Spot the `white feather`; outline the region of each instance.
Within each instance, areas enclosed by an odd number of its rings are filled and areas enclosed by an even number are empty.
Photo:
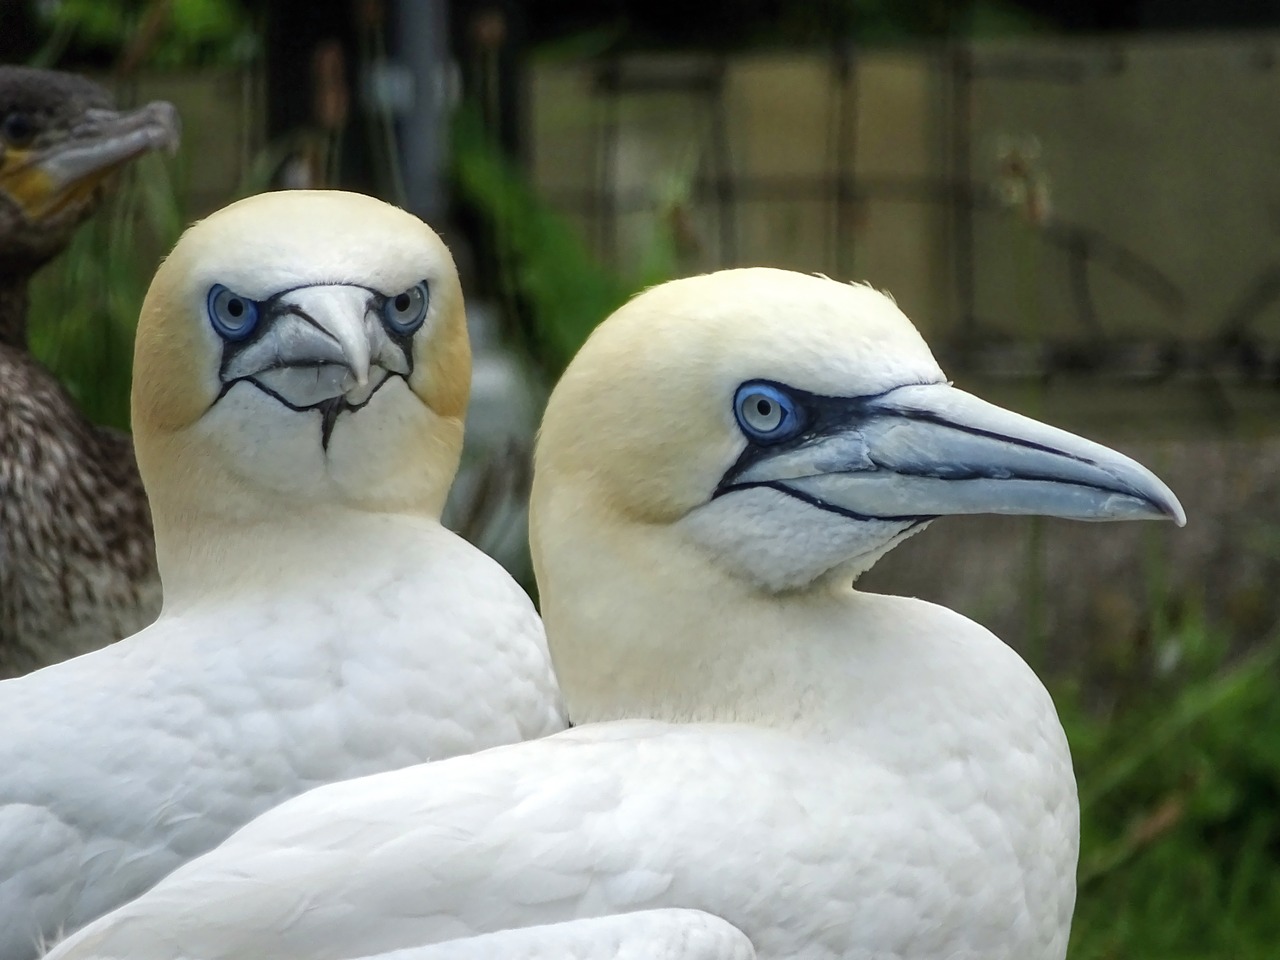
[[[637,912],[515,929],[419,947],[402,949],[359,960],[753,960],[757,956],[746,936],[719,918],[698,911],[674,909]]]

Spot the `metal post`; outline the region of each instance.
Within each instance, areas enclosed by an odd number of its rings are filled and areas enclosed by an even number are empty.
[[[433,224],[442,219],[447,207],[445,176],[448,153],[448,124],[454,79],[449,44],[448,0],[397,0],[392,24],[391,51],[411,86],[411,94],[397,111],[398,157],[407,209]]]

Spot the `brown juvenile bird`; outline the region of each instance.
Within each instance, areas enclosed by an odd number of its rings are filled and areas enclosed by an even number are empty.
[[[64,250],[76,228],[98,207],[108,175],[146,151],[176,148],[180,130],[173,105],[157,101],[133,111],[116,111],[107,89],[76,74],[0,65],[0,677],[16,675],[94,649],[135,632],[155,618],[161,606],[150,515],[128,436],[89,422],[53,375],[33,358],[27,348],[28,285],[34,273]]]

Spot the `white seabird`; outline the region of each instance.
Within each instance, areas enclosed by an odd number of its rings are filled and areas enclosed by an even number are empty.
[[[535,957],[550,940],[600,932],[598,957],[612,956],[629,923],[674,927],[728,922],[762,958],[1060,960],[1065,954],[1075,891],[1079,815],[1068,747],[1048,692],[1014,651],[976,623],[928,602],[853,591],[849,583],[891,547],[943,514],[991,512],[1105,520],[1184,517],[1176,498],[1152,473],[1117,452],[988,404],[949,385],[920,336],[890,300],[871,289],[773,269],[744,269],[668,283],[631,300],[593,334],[556,387],[542,423],[532,503],[532,544],[552,653],[576,729],[544,739],[322,788],[284,804],[52,952],[50,960],[346,959],[403,950],[405,958],[447,956],[470,936],[501,934],[502,958]]]
[[[527,596],[498,565],[440,525],[438,518],[458,462],[469,382],[469,357],[460,284],[447,248],[419,219],[372,198],[337,192],[281,192],[241,200],[189,229],[160,268],[144,303],[137,334],[133,411],[137,453],[155,521],[165,606],[157,623],[110,647],[0,685],[0,959],[29,960],[42,942],[74,929],[141,893],[182,862],[203,853],[264,810],[317,785],[542,735],[565,728],[541,622]]]

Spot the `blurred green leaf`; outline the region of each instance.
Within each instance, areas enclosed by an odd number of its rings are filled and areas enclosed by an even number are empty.
[[[124,42],[128,35],[132,25],[128,10],[124,4],[107,0],[61,0],[49,7],[49,21],[52,26],[72,29],[77,36],[88,42],[107,45],[118,45]]]
[[[32,353],[52,370],[91,420],[123,429],[128,428],[133,336],[140,306],[160,257],[175,243],[185,221],[171,175],[171,162],[154,155],[140,159],[123,173],[122,183],[99,212],[75,234],[66,252],[36,276],[31,292],[29,335]]]
[[[1280,940],[1280,738],[1280,700],[1277,696],[1280,638],[1267,639],[1242,658],[1231,661],[1225,636],[1192,623],[1162,640],[1185,645],[1189,654],[1155,692],[1129,700],[1105,716],[1083,709],[1076,684],[1063,685],[1056,697],[1073,751],[1082,804],[1080,887],[1070,955],[1073,960],[1158,960],[1207,957],[1270,958]]]
[[[233,38],[243,26],[244,16],[237,3],[232,0],[174,0],[171,10],[171,27],[175,34],[192,42],[206,42]]]
[[[638,291],[675,275],[674,239],[659,224],[634,274],[623,276],[594,258],[572,225],[539,196],[523,175],[489,140],[476,109],[460,110],[454,131],[454,178],[461,195],[475,206],[489,222],[498,247],[499,270],[503,278],[504,293],[513,312],[527,310],[531,316],[533,347],[551,373],[558,373],[597,324]]]
[[[241,0],[168,0],[161,28],[147,48],[146,64],[167,68],[237,62],[246,50],[254,48],[251,39],[253,10]],[[38,57],[39,65],[53,66],[57,57],[68,47],[81,51],[87,48],[108,48],[114,57],[133,41],[156,6],[154,0],[57,0],[39,7],[52,34],[50,50]]]

